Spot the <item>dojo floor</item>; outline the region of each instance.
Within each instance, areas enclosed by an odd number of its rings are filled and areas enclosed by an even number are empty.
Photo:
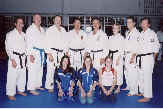
[[[61,103],[57,102],[57,100],[56,93],[52,94],[49,94],[47,90],[43,91],[40,91],[40,96],[33,96],[29,94],[25,97],[17,95],[16,96],[17,100],[15,101],[9,101],[5,95],[6,76],[7,72],[7,61],[5,60],[0,60],[0,108],[96,108],[94,107],[99,108],[163,108],[163,63],[157,63],[157,64],[154,70],[153,81],[153,88],[154,98],[148,103],[137,103],[136,100],[137,100],[141,97],[134,96],[130,97],[126,96],[127,92],[128,91],[123,91],[119,94],[117,95],[117,99],[115,103],[105,102],[103,102],[98,99],[96,100],[94,104],[90,105],[89,104],[81,105],[78,100],[78,99],[73,103],[65,102]],[[44,73],[43,84],[45,80],[45,74],[47,73]]]

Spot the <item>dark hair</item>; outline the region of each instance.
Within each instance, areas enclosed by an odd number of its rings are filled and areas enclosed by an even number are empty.
[[[97,17],[93,17],[91,22],[93,22],[95,20],[99,21],[100,24],[100,19]]]
[[[60,67],[63,71],[63,73],[70,72],[72,72],[72,68],[69,66],[71,66],[70,59],[67,55],[64,55],[61,59],[60,63]],[[66,69],[64,71],[63,68],[63,61],[66,57],[68,60],[68,64]]]
[[[90,59],[91,61],[90,69],[91,68],[93,67],[92,58],[90,56],[86,56],[84,59],[83,66],[84,69],[86,69],[86,67],[85,63],[86,59]]]
[[[141,20],[141,24],[143,20],[147,20],[149,25],[150,23],[151,25],[151,21],[149,17],[143,17]]]
[[[80,21],[80,18],[78,17],[74,17],[73,19],[73,23],[75,23],[75,21]]]
[[[52,18],[53,21],[56,17],[60,17],[62,20],[62,16],[58,15],[54,16]]]
[[[112,60],[110,56],[109,55],[105,57],[105,63],[107,59],[108,59]]]
[[[135,18],[136,17],[130,16],[129,17],[128,15],[127,20],[130,19],[135,23],[137,22]]]
[[[112,27],[114,25],[121,26],[120,22],[116,22],[112,23]]]
[[[18,16],[14,18],[14,23],[18,23],[16,22],[20,19],[23,20],[24,23],[24,18],[22,16]]]

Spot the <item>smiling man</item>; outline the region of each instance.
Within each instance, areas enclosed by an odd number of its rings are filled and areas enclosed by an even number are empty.
[[[8,96],[9,100],[16,100],[15,96],[16,92],[16,88],[17,86],[18,93],[19,95],[26,96],[26,93],[24,93],[25,89],[26,79],[26,72],[25,61],[26,55],[25,57],[26,52],[25,41],[25,34],[22,30],[24,26],[24,24],[23,19],[21,17],[17,17],[15,23],[15,29],[6,34],[6,39],[5,43],[6,47],[6,51],[8,55],[9,59],[8,64],[7,83],[6,89],[6,93]]]

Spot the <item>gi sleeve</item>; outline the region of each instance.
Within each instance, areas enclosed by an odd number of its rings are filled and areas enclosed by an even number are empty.
[[[32,37],[34,37],[32,34],[32,29],[30,28],[28,28],[26,32],[26,41],[27,51],[27,55],[32,55],[34,51],[33,48],[33,42]]]
[[[103,32],[102,38],[103,50],[103,57],[106,57],[108,54],[108,48],[107,44],[108,42],[108,38],[107,34]]]
[[[9,59],[14,59],[13,51],[14,49],[12,44],[14,43],[14,40],[12,40],[12,37],[9,32],[6,36],[5,44],[5,48],[8,56],[9,56]]]
[[[60,82],[60,79],[58,73],[58,68],[56,68],[54,74],[54,81],[57,82],[57,81]]]
[[[153,34],[151,34],[152,36],[150,40],[151,46],[153,49],[151,50],[155,53],[158,53],[159,51],[160,46],[158,38],[156,33],[153,32]]]

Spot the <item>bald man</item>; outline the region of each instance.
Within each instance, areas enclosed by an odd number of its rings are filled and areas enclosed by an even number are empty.
[[[33,17],[33,22],[31,26],[29,26],[26,32],[27,47],[28,63],[28,79],[27,88],[30,92],[31,94],[35,95],[39,95],[39,92],[35,91],[38,89],[42,90],[44,88],[41,88],[42,86],[43,67],[44,54],[44,50],[45,42],[44,44],[45,33],[44,29],[41,26],[41,16],[39,14],[35,14]]]

